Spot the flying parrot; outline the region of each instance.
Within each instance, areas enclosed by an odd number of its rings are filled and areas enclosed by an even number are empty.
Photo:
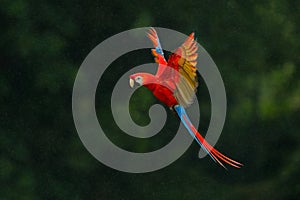
[[[192,104],[195,97],[196,90],[198,86],[197,69],[196,67],[197,63],[197,52],[198,48],[197,43],[194,38],[194,33],[191,33],[181,46],[170,55],[167,62],[165,59],[163,51],[156,31],[154,28],[150,28],[147,35],[155,47],[151,49],[155,62],[158,63],[158,69],[155,75],[147,73],[137,73],[130,75],[129,84],[133,88],[135,83],[136,83],[149,89],[158,100],[167,105],[170,109],[175,111],[188,131],[201,147],[214,161],[226,169],[223,163],[227,163],[227,164],[237,168],[241,168],[242,164],[222,154],[209,144],[200,134],[191,122],[185,110],[185,109]]]

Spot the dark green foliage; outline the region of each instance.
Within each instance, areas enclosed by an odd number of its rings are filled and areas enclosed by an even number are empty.
[[[299,74],[300,58],[300,1],[219,1],[215,3],[211,1],[147,1],[142,3],[138,1],[70,1],[2,0],[0,8],[1,29],[0,34],[0,147],[1,151],[0,164],[0,199],[152,199],[298,199],[300,194],[300,136],[299,132],[300,88]],[[225,84],[228,101],[227,117],[223,133],[216,147],[246,165],[240,170],[230,169],[226,171],[214,164],[208,157],[200,160],[196,157],[199,149],[195,142],[182,157],[170,166],[159,171],[145,174],[129,174],[116,171],[105,166],[92,157],[83,146],[78,136],[73,122],[71,104],[72,88],[76,73],[82,61],[93,48],[108,37],[125,30],[144,26],[155,26],[175,29],[186,34],[196,30],[199,41],[211,55],[219,68]],[[96,114],[104,120],[100,122],[109,134],[109,138],[123,148],[138,152],[145,152],[162,147],[174,137],[179,124],[176,117],[169,113],[168,124],[161,133],[148,140],[130,138],[115,126],[109,107],[112,88],[119,77],[131,67],[153,61],[149,51],[140,50],[122,57],[113,64],[101,81],[106,87],[97,90],[96,107],[104,107],[106,111]],[[140,89],[133,97],[131,107],[133,119],[139,124],[144,125],[149,122],[148,113],[149,106],[157,102],[147,90]],[[210,102],[205,84],[201,84],[198,93],[201,112],[200,132],[205,132],[210,120]],[[136,105],[137,97],[143,105]]]

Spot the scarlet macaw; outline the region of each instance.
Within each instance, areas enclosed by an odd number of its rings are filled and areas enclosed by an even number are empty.
[[[156,98],[168,106],[171,110],[175,110],[184,125],[188,131],[213,160],[218,163],[223,167],[226,168],[221,161],[239,169],[242,165],[242,164],[229,158],[218,151],[209,144],[200,134],[192,124],[184,108],[192,104],[198,84],[196,62],[198,54],[197,53],[198,48],[197,43],[194,38],[194,33],[191,33],[182,45],[174,52],[169,57],[168,62],[165,60],[163,51],[157,34],[155,28],[150,28],[148,35],[154,45],[154,49],[152,49],[152,53],[156,62],[159,66],[156,74],[154,75],[147,73],[137,73],[130,76],[130,86],[133,88],[135,82],[142,86],[144,86],[150,90]]]

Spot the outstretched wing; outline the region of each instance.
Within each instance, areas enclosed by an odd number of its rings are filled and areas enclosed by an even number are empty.
[[[198,86],[198,80],[196,72],[197,70],[196,66],[197,64],[197,59],[198,55],[197,52],[198,48],[197,43],[194,38],[194,33],[191,33],[182,45],[175,51],[171,54],[168,60],[168,69],[165,70],[162,75],[162,79],[171,79],[175,82],[176,88],[174,91],[174,95],[180,105],[187,107],[192,104],[195,97],[195,93]],[[174,74],[174,68],[178,72]]]
[[[166,60],[165,60],[163,51],[158,37],[157,33],[155,29],[151,27],[148,32],[148,36],[151,41],[152,41],[154,48],[155,49],[151,49],[152,53],[154,57],[155,62],[159,64],[157,73],[155,74],[158,76],[160,76],[164,70],[167,64]]]

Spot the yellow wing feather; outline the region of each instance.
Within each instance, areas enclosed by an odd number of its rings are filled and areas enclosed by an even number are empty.
[[[198,80],[196,72],[197,70],[196,66],[197,64],[197,59],[198,55],[197,52],[198,48],[197,43],[194,39],[194,33],[192,33],[186,40],[174,53],[180,56],[180,60],[179,58],[178,63],[179,68],[178,71],[180,74],[180,78],[177,84],[176,85],[176,89],[174,93],[174,95],[179,103],[183,106],[186,107],[190,106],[193,102],[195,97],[196,90],[198,86]]]

